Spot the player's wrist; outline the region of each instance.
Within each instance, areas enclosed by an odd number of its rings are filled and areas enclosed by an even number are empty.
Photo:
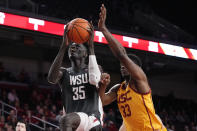
[[[96,58],[95,54],[90,54],[89,57],[89,61],[90,59],[94,62],[96,62]]]

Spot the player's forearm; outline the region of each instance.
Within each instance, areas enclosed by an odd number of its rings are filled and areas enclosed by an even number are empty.
[[[107,28],[103,28],[103,30],[102,31],[105,37],[108,42],[109,46],[111,49],[113,53],[119,60],[128,70],[134,79],[139,80],[143,80],[141,79],[145,80],[146,78],[145,74],[144,73],[133,61],[129,59],[126,53],[126,51],[124,47],[114,38]]]
[[[126,55],[126,52],[124,48],[121,44],[121,43],[118,42],[112,35],[106,27],[102,29],[102,32],[106,39],[109,45],[109,46],[111,49],[114,55],[120,60],[121,60],[122,56]]]
[[[63,44],[65,43],[63,42],[57,55],[50,68],[48,75],[48,81],[51,83],[56,84],[58,81],[58,79],[60,68],[61,67],[65,52],[66,48],[67,47]]]
[[[99,90],[99,95],[100,95],[103,106],[109,105],[109,104],[113,102],[116,98],[114,98],[111,94],[107,93],[106,94],[104,89],[103,91],[100,92]],[[99,87],[99,89],[100,89],[100,88]]]
[[[99,95],[101,99],[103,106],[107,105],[109,103],[107,99],[108,96],[105,94],[106,87],[104,86],[100,86],[99,89]]]

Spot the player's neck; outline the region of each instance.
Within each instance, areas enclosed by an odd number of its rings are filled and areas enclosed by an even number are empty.
[[[127,84],[130,80],[130,76],[128,75],[129,76],[124,76],[124,80],[126,81]]]
[[[84,69],[86,66],[85,62],[82,60],[76,60],[71,62],[72,69],[76,72],[78,72],[82,70],[80,69]]]
[[[125,83],[123,85],[123,89],[126,89],[128,85],[128,82],[126,80]]]

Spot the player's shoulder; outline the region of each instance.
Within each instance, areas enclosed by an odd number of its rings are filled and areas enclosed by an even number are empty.
[[[64,72],[67,71],[71,71],[71,67],[67,68],[63,67],[60,67],[60,71]]]
[[[63,67],[60,67],[60,73],[61,71],[62,75],[67,74],[69,74],[73,72],[71,67],[67,68]]]

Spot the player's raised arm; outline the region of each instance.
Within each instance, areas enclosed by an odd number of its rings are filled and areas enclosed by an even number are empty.
[[[48,78],[47,76],[48,82],[49,82],[53,84],[57,84],[57,83],[61,78],[63,74],[60,68],[61,68],[62,64],[62,63],[66,49],[69,44],[67,37],[67,33],[68,29],[67,30],[68,25],[67,25],[64,31],[63,40],[58,53],[55,59],[52,64],[48,73]]]
[[[129,72],[133,80],[135,81],[137,90],[141,93],[146,93],[150,90],[149,87],[146,76],[142,69],[137,65],[127,56],[126,51],[122,45],[114,38],[107,28],[105,24],[106,18],[106,13],[107,11],[104,5],[102,3],[101,10],[101,11],[99,15],[100,17],[98,24],[98,27],[105,37],[108,42],[110,48],[115,56],[118,58],[122,65],[126,67],[126,68]]]
[[[98,66],[94,50],[94,27],[91,21],[90,23],[90,32],[89,32],[91,35],[88,41],[89,51],[89,62],[88,66],[89,72],[89,80],[90,84],[94,85],[98,87],[98,84],[100,80],[101,74],[100,69],[99,71],[99,66]]]

